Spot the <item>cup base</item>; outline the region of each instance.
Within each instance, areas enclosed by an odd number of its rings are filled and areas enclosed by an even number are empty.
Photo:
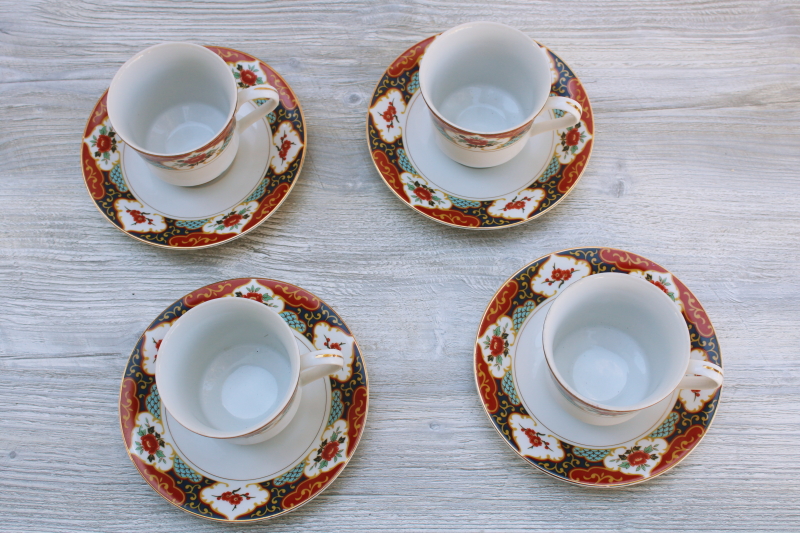
[[[527,143],[528,139],[527,136],[505,149],[494,151],[472,151],[461,148],[446,139],[436,130],[435,135],[437,144],[443,153],[453,160],[462,165],[473,168],[487,168],[501,165],[511,160],[520,153]]]
[[[149,165],[151,171],[156,177],[169,184],[184,187],[189,187],[201,185],[209,182],[219,177],[227,171],[232,164],[238,151],[239,141],[239,133],[235,132],[227,148],[214,160],[201,168],[190,170],[170,170],[153,165]]]

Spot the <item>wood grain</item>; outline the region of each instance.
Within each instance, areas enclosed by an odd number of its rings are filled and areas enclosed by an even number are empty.
[[[367,430],[354,460],[332,486],[308,506],[256,528],[273,531],[621,531],[797,531],[800,527],[797,445],[800,434],[800,172],[800,4],[793,0],[752,2],[743,0],[646,2],[412,1],[136,2],[128,0],[0,0],[0,518],[3,532],[246,530],[198,520],[171,507],[146,486],[127,459],[118,428],[116,402],[123,365],[143,328],[166,305],[191,290],[217,280],[249,275],[282,279],[313,291],[335,307],[359,339],[370,371],[371,405]],[[473,381],[471,351],[481,313],[492,294],[519,267],[554,250],[583,245],[613,246],[634,251],[670,268],[700,299],[717,327],[726,369],[726,385],[717,419],[704,441],[683,464],[656,480],[626,489],[601,491],[573,487],[530,469],[497,437],[480,406]],[[112,227],[93,207],[80,177],[79,149],[85,118],[119,66],[137,50],[169,39],[240,48],[271,64],[297,92],[309,123],[309,156],[297,187],[277,213],[253,233],[224,246],[195,253],[160,250],[135,242]],[[413,213],[386,188],[374,170],[363,134],[367,100],[384,69],[400,52],[421,39],[459,23],[478,19],[496,20],[516,26],[560,54],[582,79],[594,107],[597,127],[594,153],[579,187],[551,213],[525,226],[487,234],[447,228]]]

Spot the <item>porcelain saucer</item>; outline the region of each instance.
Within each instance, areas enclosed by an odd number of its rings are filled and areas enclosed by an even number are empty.
[[[596,426],[575,419],[561,406],[543,354],[541,337],[544,318],[555,296],[578,279],[601,272],[620,272],[644,278],[663,290],[682,312],[691,336],[692,357],[723,365],[714,327],[697,299],[681,281],[661,266],[638,255],[610,248],[576,248],[555,253],[536,260],[509,278],[491,300],[482,319],[475,347],[475,374],[479,395],[490,420],[506,443],[525,460],[546,473],[575,484],[605,487],[633,484],[651,479],[675,466],[693,450],[708,430],[718,406],[721,390],[681,390],[655,406],[644,410],[628,421],[613,426]]]
[[[270,67],[253,56],[229,48],[207,47],[219,55],[229,64],[240,90],[267,82],[277,89],[281,97],[280,104],[272,113],[243,132],[235,160],[225,173],[211,182],[193,187],[182,187],[169,184],[157,178],[143,159],[119,139],[109,121],[106,106],[107,90],[97,103],[86,125],[82,145],[82,169],[86,186],[91,197],[100,211],[114,226],[137,240],[165,248],[203,248],[218,245],[244,235],[262,223],[280,206],[296,183],[304,160],[307,135],[302,109],[293,91],[281,76]],[[246,113],[252,109],[252,103],[245,103],[239,113]]]
[[[156,318],[138,340],[125,369],[120,392],[120,424],[124,442],[131,461],[148,484],[167,501],[189,513],[212,520],[244,522],[273,518],[307,503],[328,486],[341,472],[352,457],[364,430],[368,406],[368,382],[366,368],[357,342],[337,313],[316,296],[294,285],[270,279],[243,278],[219,282],[194,291],[172,304]],[[333,347],[343,350],[346,366],[327,380],[317,380],[304,387],[298,413],[284,431],[266,442],[252,445],[240,445],[196,435],[175,422],[161,402],[155,382],[154,369],[159,345],[173,322],[191,308],[205,301],[222,297],[239,297],[257,300],[277,311],[293,329],[296,341],[302,352]]]
[[[429,218],[451,226],[472,229],[495,229],[517,225],[534,219],[551,209],[574,188],[584,171],[592,150],[594,127],[592,110],[583,85],[570,68],[554,53],[546,49],[551,66],[551,94],[573,98],[583,105],[582,120],[573,127],[540,134],[530,138],[522,152],[512,160],[500,166],[479,169],[463,166],[451,160],[437,147],[430,115],[419,90],[418,69],[425,50],[434,40],[435,36],[418,43],[402,54],[390,65],[375,88],[367,118],[367,140],[374,164],[385,183],[405,204]],[[543,114],[537,121],[552,118]]]

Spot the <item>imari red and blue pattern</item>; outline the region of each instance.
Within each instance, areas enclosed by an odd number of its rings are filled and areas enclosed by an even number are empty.
[[[122,380],[119,403],[120,424],[125,445],[132,462],[147,483],[167,501],[189,513],[212,520],[244,522],[273,518],[307,503],[333,482],[352,457],[364,430],[368,407],[368,379],[364,361],[357,343],[342,319],[331,307],[312,293],[291,284],[271,279],[241,278],[215,283],[196,290],[173,303],[153,321],[139,339],[129,359]],[[182,456],[175,442],[171,442],[165,426],[164,412],[155,381],[155,363],[161,341],[173,323],[188,310],[206,301],[222,297],[249,298],[267,305],[280,315],[294,331],[317,349],[335,346],[343,352],[345,363],[343,368],[328,378],[331,392],[330,407],[318,438],[301,459],[270,479],[243,480],[239,481],[216,479],[193,468],[189,458]]]
[[[367,140],[375,166],[387,186],[405,203],[429,218],[451,226],[472,229],[493,229],[517,225],[534,219],[551,209],[573,189],[584,172],[592,150],[594,129],[592,109],[584,87],[569,67],[556,55],[544,47],[551,64],[551,95],[573,98],[583,106],[581,121],[573,127],[555,132],[557,139],[554,151],[549,157],[549,162],[539,176],[531,175],[531,182],[520,194],[481,200],[463,198],[438,190],[435,184],[425,182],[409,160],[402,132],[409,103],[419,90],[418,72],[421,58],[436,36],[420,42],[407,50],[392,63],[377,85],[371,100],[367,121]],[[517,131],[498,135],[496,142],[511,144],[528,131],[527,126]],[[468,138],[451,138],[458,144],[466,143],[476,149],[486,147],[484,140],[472,140]],[[444,135],[451,137],[456,134],[442,131]]]
[[[102,214],[119,229],[139,241],[166,248],[203,248],[218,245],[244,235],[262,223],[282,204],[297,181],[304,161],[307,134],[302,109],[293,91],[281,76],[267,64],[250,55],[233,49],[208,46],[227,62],[240,90],[264,83],[272,85],[280,95],[280,102],[274,111],[267,116],[274,153],[260,182],[250,194],[230,210],[205,219],[178,220],[159,214],[148,208],[133,195],[125,179],[121,158],[123,142],[115,133],[109,120],[106,106],[107,90],[97,102],[85,127],[81,156],[81,167],[88,192]],[[175,168],[190,169],[215,157],[226,147],[232,136],[233,129],[220,133],[219,143],[209,150],[191,154],[170,165]]]
[[[719,344],[711,321],[696,297],[678,278],[661,266],[641,256],[618,249],[592,247],[569,249],[540,258],[521,269],[503,284],[491,300],[481,321],[474,351],[474,367],[477,389],[487,415],[500,435],[512,449],[533,466],[552,476],[575,484],[602,487],[621,486],[645,481],[665,472],[679,463],[696,447],[710,427],[720,399],[721,390],[679,390],[671,410],[668,405],[665,413],[655,427],[623,444],[603,448],[572,444],[563,440],[528,412],[519,394],[520,384],[515,383],[512,360],[515,356],[515,343],[527,320],[537,309],[578,279],[601,272],[618,272],[640,277],[652,283],[668,295],[684,316],[691,340],[692,358],[704,360],[723,366]]]

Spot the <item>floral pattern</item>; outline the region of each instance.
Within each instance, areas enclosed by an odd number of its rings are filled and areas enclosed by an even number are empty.
[[[141,350],[142,360],[142,370],[149,375],[155,375],[155,365],[157,358],[157,354],[162,341],[171,325],[174,321],[162,323],[155,327],[147,330],[144,334],[145,339]]]
[[[585,123],[582,121],[574,125],[562,130],[556,130],[558,144],[556,150],[556,154],[559,160],[562,164],[569,164],[583,151],[589,141],[593,138],[592,134],[588,131]]]
[[[270,288],[259,283],[257,279],[251,279],[247,283],[233,289],[231,296],[235,297],[246,298],[262,303],[279,313],[284,310],[283,300],[274,293]]]
[[[250,202],[233,207],[229,212],[212,217],[208,223],[203,226],[204,231],[211,233],[241,233],[258,206],[257,202]]]
[[[500,320],[489,326],[481,336],[481,349],[482,355],[487,364],[492,375],[497,378],[502,378],[511,366],[511,361],[510,350],[515,341],[515,335],[512,320],[508,317],[502,317]]]
[[[352,457],[365,425],[368,400],[367,377],[363,359],[354,338],[340,317],[320,299],[299,287],[280,281],[255,278],[243,278],[219,282],[200,288],[167,307],[146,330],[137,343],[128,361],[123,378],[119,401],[120,421],[126,446],[134,465],[158,494],[187,512],[215,520],[246,522],[267,519],[286,513],[312,499],[333,481]],[[158,417],[163,411],[153,375],[144,371],[145,354],[155,355],[158,343],[174,320],[190,309],[210,299],[222,297],[245,297],[248,292],[263,295],[262,300],[273,303],[302,323],[304,328],[295,329],[294,336],[306,346],[338,345],[349,358],[348,377],[341,381],[333,377],[328,381],[331,392],[330,412],[325,414],[326,427],[297,462],[273,478],[235,481],[207,477],[192,470],[191,464],[170,442],[170,438]]]
[[[592,150],[594,124],[591,106],[582,84],[574,74],[557,56],[545,48],[552,67],[553,79],[551,94],[576,99],[583,108],[580,131],[585,134],[574,149],[570,148],[565,156],[557,146],[554,154],[546,154],[550,161],[541,176],[531,176],[531,182],[537,186],[514,192],[518,196],[504,194],[480,200],[457,198],[451,199],[434,180],[433,176],[421,175],[411,168],[409,157],[403,138],[403,130],[407,120],[409,105],[421,105],[417,82],[420,61],[434,36],[412,46],[392,63],[378,82],[370,103],[367,125],[367,139],[375,166],[382,179],[400,200],[430,219],[450,226],[473,229],[489,229],[507,227],[527,222],[547,212],[572,190],[584,171]],[[433,125],[450,141],[466,149],[477,151],[503,149],[528,133],[529,127],[497,135],[473,135],[463,131],[457,131],[434,117]],[[561,132],[555,131],[551,134],[557,142]],[[578,134],[569,134],[571,140]]]
[[[222,213],[210,220],[179,220],[160,215],[153,209],[137,200],[128,184],[121,163],[121,151],[128,149],[109,124],[106,107],[107,93],[96,103],[84,132],[81,166],[87,190],[101,212],[109,221],[131,237],[146,243],[167,248],[202,248],[218,245],[238,237],[252,230],[268,218],[285,200],[296,182],[304,161],[306,136],[304,118],[294,93],[278,73],[256,58],[229,48],[209,47],[230,65],[232,74],[242,90],[244,85],[264,83],[276,87],[281,96],[280,104],[270,115],[272,142],[275,146],[270,147],[270,164],[261,182],[247,198],[243,199],[238,209],[251,202],[253,206],[245,213],[250,217],[237,227],[211,223],[230,213]],[[176,157],[174,161],[150,161],[153,164],[168,168],[190,169],[209,162],[225,148],[232,138],[233,126],[232,121],[230,128],[221,133],[212,146],[183,157]]]
[[[313,344],[316,350],[331,349],[337,349],[341,351],[344,363],[343,367],[330,376],[341,382],[345,382],[351,379],[353,370],[354,354],[354,347],[353,338],[341,329],[323,322],[319,322],[315,327],[313,333]]]
[[[575,248],[542,257],[521,269],[504,283],[489,303],[481,322],[474,348],[475,374],[478,392],[489,419],[507,443],[524,459],[543,472],[574,484],[612,486],[641,482],[661,474],[681,462],[700,441],[712,422],[722,389],[707,391],[679,390],[678,400],[653,429],[611,449],[582,444],[578,446],[564,443],[536,418],[536,412],[528,412],[528,403],[515,382],[514,372],[497,372],[488,357],[493,351],[499,355],[500,341],[492,341],[498,327],[513,320],[523,329],[527,316],[577,279],[600,272],[620,272],[645,278],[649,272],[654,280],[666,280],[671,284],[664,287],[675,291],[677,301],[686,301],[685,307],[692,312],[682,311],[692,338],[692,359],[708,361],[723,366],[716,336],[704,311],[696,299],[675,276],[646,258],[621,250],[606,248]],[[516,340],[509,342],[507,359],[515,359]]]
[[[649,270],[637,270],[630,272],[630,274],[644,279],[658,288],[668,296],[679,308],[683,308],[682,302],[680,298],[680,294],[672,278],[672,274]]]

